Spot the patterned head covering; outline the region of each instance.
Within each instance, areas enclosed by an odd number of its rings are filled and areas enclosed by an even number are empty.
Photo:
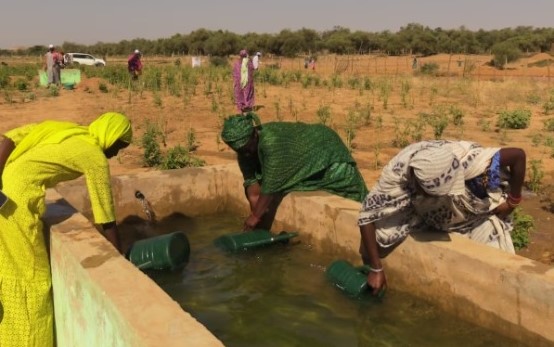
[[[240,114],[231,116],[224,121],[223,128],[221,135],[222,140],[234,150],[237,151],[248,143],[254,131],[255,126],[260,126],[260,118],[254,113],[250,112],[245,115],[240,115]]]
[[[435,196],[448,195],[459,195],[464,194],[465,190],[464,173],[459,160],[453,152],[451,147],[447,146],[431,147],[424,148],[414,154],[410,161],[409,166],[413,168],[418,183],[427,194]]]
[[[128,118],[122,114],[115,112],[109,112],[103,114],[89,125],[88,129],[91,136],[96,139],[99,146],[104,150],[108,149],[110,147],[118,140],[128,143],[130,143],[132,139],[132,129],[131,124]]]
[[[244,58],[248,56],[248,54],[247,50],[244,49],[239,52],[239,56],[242,58]]]

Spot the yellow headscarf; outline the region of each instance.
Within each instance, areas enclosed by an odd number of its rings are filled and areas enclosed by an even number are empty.
[[[89,125],[88,130],[90,135],[95,139],[97,144],[104,150],[110,147],[118,140],[128,143],[132,142],[132,130],[130,121],[122,114],[114,112],[109,112],[103,114]]]
[[[129,144],[132,139],[132,131],[131,124],[127,117],[119,113],[113,112],[109,112],[103,114],[97,119],[91,123],[88,127],[69,122],[51,121],[45,121],[35,126],[21,141],[15,148],[8,159],[8,163],[13,161],[18,158],[33,147],[48,144],[57,144],[71,137],[78,136],[89,143],[97,145],[104,151],[114,144],[118,139]]]

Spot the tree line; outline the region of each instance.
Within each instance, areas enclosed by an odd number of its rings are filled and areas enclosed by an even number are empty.
[[[64,42],[60,48],[65,52],[85,52],[102,56],[125,55],[138,48],[147,55],[201,55],[222,57],[237,54],[240,50],[245,48],[252,52],[258,51],[278,56],[293,57],[301,55],[315,55],[328,53],[341,54],[365,54],[378,52],[393,55],[411,54],[425,56],[440,53],[495,54],[495,50],[507,51],[513,54],[529,52],[547,52],[553,50],[554,40],[554,28],[537,28],[529,26],[521,26],[487,31],[482,29],[475,31],[468,30],[464,26],[454,29],[431,28],[417,23],[410,23],[396,32],[387,31],[373,32],[355,31],[339,26],[320,32],[306,28],[294,31],[285,29],[276,34],[260,33],[248,33],[241,35],[224,30],[210,30],[202,28],[186,34],[176,34],[170,37],[151,40],[140,38],[112,43],[99,42],[90,46],[72,42]],[[42,55],[46,50],[46,46],[36,45],[31,47],[14,51],[10,50],[0,50],[0,55]]]

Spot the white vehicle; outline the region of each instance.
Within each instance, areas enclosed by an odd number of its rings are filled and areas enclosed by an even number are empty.
[[[93,66],[102,67],[106,65],[105,61],[103,59],[97,58],[89,54],[81,53],[66,53],[64,56],[64,61],[65,65],[86,65]]]

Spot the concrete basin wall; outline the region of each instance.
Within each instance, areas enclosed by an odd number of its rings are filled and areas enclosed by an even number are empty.
[[[409,238],[384,260],[390,287],[409,292],[436,303],[448,312],[533,346],[553,346],[554,340],[554,269],[543,264],[481,245],[454,234],[423,233]],[[62,322],[63,326],[58,326],[58,336],[80,336],[78,323],[84,314],[89,328],[100,329],[93,335],[103,335],[107,344],[98,343],[93,345],[112,345],[114,331],[119,338],[122,328],[131,333],[123,346],[221,345],[219,341],[166,295],[148,278],[117,254],[86,220],[77,214],[65,221],[52,227],[52,262],[57,323]],[[240,173],[236,165],[229,165],[113,177],[114,194],[117,205],[118,220],[142,213],[133,193],[138,189],[148,198],[158,217],[164,217],[176,211],[191,216],[227,211],[246,215],[248,210]],[[356,223],[360,204],[328,194],[318,193],[293,193],[286,196],[280,205],[273,227],[274,231],[287,230],[299,230],[301,240],[337,257],[360,263],[358,252],[360,234]],[[63,198],[90,219],[90,206],[83,181],[73,181],[56,188]],[[177,334],[182,337],[174,344],[160,342],[163,336]],[[148,311],[153,305],[157,308],[155,313],[139,314],[143,310]],[[167,324],[165,311],[171,312],[171,328]],[[129,276],[129,281],[113,282],[122,275]],[[75,217],[84,229],[76,229],[73,225]],[[91,263],[102,262],[99,266],[90,267]],[[138,296],[136,300],[128,297],[134,293]],[[76,283],[80,283],[79,290],[75,289]],[[131,291],[127,283],[133,283]],[[83,305],[88,308],[83,314]],[[85,233],[88,237],[77,236]],[[141,292],[145,288],[151,292]]]

